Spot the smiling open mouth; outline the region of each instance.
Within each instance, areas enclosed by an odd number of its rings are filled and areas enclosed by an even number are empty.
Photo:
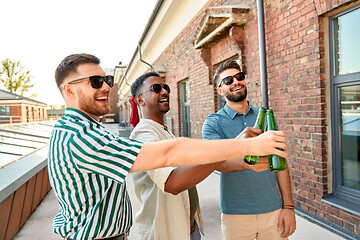
[[[161,103],[167,102],[168,104],[169,100],[168,98],[162,98],[158,101]]]
[[[100,97],[96,98],[96,100],[102,102],[106,102],[108,98],[107,96],[102,96],[104,97]]]
[[[242,90],[244,87],[242,86],[237,86],[233,88],[232,87],[231,91],[234,92]]]

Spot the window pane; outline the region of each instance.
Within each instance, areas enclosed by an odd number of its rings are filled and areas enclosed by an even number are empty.
[[[3,116],[10,116],[10,108],[11,107],[7,106],[2,105],[1,107],[0,105],[0,115]]]
[[[190,120],[190,96],[189,92],[190,92],[189,88],[189,84],[188,81],[184,81],[180,83],[181,112],[182,120],[182,124],[181,122],[182,128],[182,136],[187,137],[191,137]]]
[[[340,125],[341,133],[341,150],[340,148],[342,165],[341,173],[342,185],[351,188],[360,190],[360,121],[360,85],[354,85],[356,86],[341,87],[339,95],[341,99],[341,127]]]
[[[360,41],[360,33],[359,29],[360,23],[360,8],[339,17],[334,21],[335,37],[335,75],[342,75],[351,73],[360,72],[360,49],[359,45]]]
[[[218,93],[219,101],[219,108],[217,109],[220,109],[224,107],[226,103],[226,101],[225,97],[219,94]]]

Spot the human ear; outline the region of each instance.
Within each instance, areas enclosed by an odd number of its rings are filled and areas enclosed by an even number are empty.
[[[75,95],[73,90],[71,86],[69,85],[71,84],[64,84],[63,87],[63,92],[65,96],[71,97]]]
[[[219,87],[216,89],[219,95],[223,96],[223,95],[222,91],[220,87]]]
[[[144,100],[142,99],[141,95],[139,95],[135,97],[135,101],[141,106],[144,106],[145,104]]]

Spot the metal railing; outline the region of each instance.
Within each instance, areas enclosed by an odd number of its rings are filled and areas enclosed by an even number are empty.
[[[55,116],[39,117],[35,117],[17,116],[0,116],[0,124],[7,124],[20,123],[33,122],[48,121],[57,120],[62,116]]]

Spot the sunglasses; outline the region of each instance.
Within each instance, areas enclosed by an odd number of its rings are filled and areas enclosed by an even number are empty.
[[[154,93],[158,93],[157,94],[161,92],[162,88],[164,88],[170,95],[170,89],[169,85],[165,84],[161,85],[163,84],[154,84],[150,86],[150,91],[151,89]],[[139,96],[144,93],[144,92],[137,95]]]
[[[241,81],[245,79],[245,74],[244,72],[240,72],[236,74],[235,75],[226,77],[221,80],[218,86],[219,88],[223,82],[226,85],[231,85],[233,83],[234,79],[234,78],[238,80],[239,81]]]
[[[74,84],[82,82],[88,80],[90,80],[91,85],[94,89],[98,89],[102,87],[103,86],[103,82],[105,82],[110,86],[108,87],[113,87],[114,83],[114,77],[110,75],[106,75],[108,76],[92,76],[84,78],[78,79],[68,82],[68,84]]]

